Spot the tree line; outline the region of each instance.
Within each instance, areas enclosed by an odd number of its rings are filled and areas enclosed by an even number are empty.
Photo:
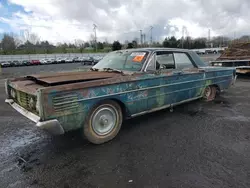
[[[0,53],[5,55],[10,54],[29,54],[44,53],[48,54],[53,53],[80,53],[89,52],[87,53],[96,52],[107,52],[116,50],[125,49],[144,47],[158,47],[175,48],[194,49],[198,49],[210,47],[222,47],[229,46],[234,41],[241,42],[250,41],[250,36],[243,36],[235,40],[229,39],[231,38],[221,36],[215,37],[208,41],[207,38],[195,38],[187,37],[179,39],[173,36],[171,37],[167,37],[161,42],[154,42],[151,44],[144,42],[143,44],[139,44],[137,39],[123,43],[116,41],[112,43],[106,42],[96,42],[92,36],[89,41],[85,41],[78,39],[73,43],[57,43],[55,46],[48,41],[40,41],[39,37],[33,33],[29,34],[23,39],[21,39],[12,34],[5,33],[1,41],[0,46]]]

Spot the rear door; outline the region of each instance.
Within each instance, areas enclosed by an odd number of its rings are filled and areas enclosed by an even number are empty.
[[[180,102],[197,98],[201,96],[203,88],[204,88],[205,77],[205,73],[200,71],[197,67],[195,63],[189,54],[184,52],[173,52],[175,64],[175,68],[179,76],[178,77],[178,83],[176,83],[175,92],[176,93],[175,98],[175,103]]]

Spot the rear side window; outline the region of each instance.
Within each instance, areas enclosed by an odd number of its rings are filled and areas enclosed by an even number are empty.
[[[194,68],[194,67],[191,60],[190,59],[185,53],[174,53],[174,57],[176,66],[176,69],[182,70],[183,69],[190,68]]]

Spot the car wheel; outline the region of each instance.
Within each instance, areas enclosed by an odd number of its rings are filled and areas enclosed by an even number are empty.
[[[205,100],[206,101],[210,101],[214,100],[217,92],[217,88],[214,86],[207,86],[204,91],[203,97]]]
[[[120,105],[113,101],[109,100],[105,101],[104,101],[96,106],[91,110],[87,116],[86,120],[83,127],[83,131],[84,135],[91,143],[96,144],[101,144],[107,142],[111,140],[117,135],[120,130],[122,124],[123,118],[122,111]]]

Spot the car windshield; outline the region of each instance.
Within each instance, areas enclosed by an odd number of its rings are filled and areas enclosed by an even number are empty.
[[[145,51],[114,51],[116,52],[111,52],[105,56],[94,66],[93,65],[93,69],[105,69],[105,68],[128,71],[140,71],[142,67],[142,66],[145,61],[147,57],[149,52]]]

